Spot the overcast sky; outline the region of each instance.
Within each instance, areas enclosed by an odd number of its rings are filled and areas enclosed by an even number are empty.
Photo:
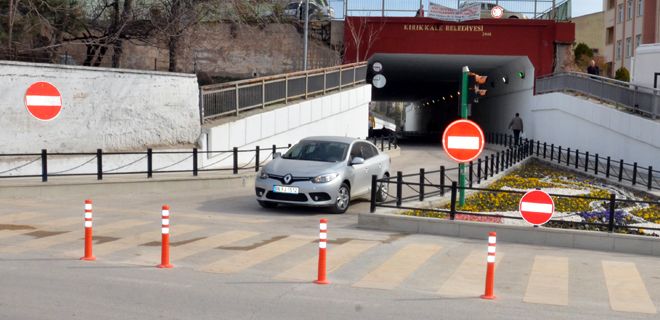
[[[572,6],[572,17],[576,17],[596,12],[602,11],[603,5],[603,0],[573,0],[571,4]]]

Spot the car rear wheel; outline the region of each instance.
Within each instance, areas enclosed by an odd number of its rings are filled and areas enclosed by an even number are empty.
[[[379,202],[383,202],[387,200],[388,196],[388,183],[384,182],[380,182],[376,193],[376,201]],[[389,174],[385,174],[382,179],[385,179],[389,178]]]
[[[350,187],[346,183],[342,183],[338,191],[337,198],[335,204],[332,209],[333,213],[341,214],[346,212],[349,206],[350,202]]]
[[[258,201],[259,205],[264,208],[268,208],[269,209],[277,207],[278,205],[277,203],[269,201]]]

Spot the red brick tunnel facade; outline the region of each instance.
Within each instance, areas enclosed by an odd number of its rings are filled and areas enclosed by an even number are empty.
[[[442,54],[467,55],[527,56],[535,68],[535,77],[552,73],[555,59],[555,44],[573,44],[575,37],[575,27],[573,23],[548,20],[504,19],[488,19],[469,21],[460,23],[441,21],[429,18],[389,17],[347,17],[344,26],[345,63],[367,60],[374,53]]]

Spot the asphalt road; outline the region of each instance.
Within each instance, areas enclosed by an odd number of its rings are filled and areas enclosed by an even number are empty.
[[[136,183],[104,190],[67,187],[46,196],[0,197],[0,319],[394,319],[658,319],[657,308],[660,304],[660,259],[651,257],[499,243],[495,292],[496,300],[481,300],[487,242],[426,235],[411,235],[356,229],[357,213],[369,210],[367,201],[355,201],[345,215],[329,215],[322,209],[284,207],[271,210],[262,209],[254,202],[251,185],[220,190],[196,187],[145,191]],[[425,146],[404,146],[402,156],[393,159],[393,169],[407,172],[452,165],[444,156],[440,148]],[[313,285],[316,274],[318,223],[322,217],[329,218],[329,285]],[[160,208],[163,203],[171,206],[172,257],[175,269],[159,269]],[[95,262],[78,261],[83,252],[82,201],[89,197],[94,200]]]

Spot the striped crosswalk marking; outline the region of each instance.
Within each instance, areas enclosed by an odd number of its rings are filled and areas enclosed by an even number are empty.
[[[28,234],[39,229],[34,226],[42,226],[50,229],[55,228],[71,226],[76,225],[81,223],[82,219],[79,217],[70,217],[68,218],[64,218],[51,221],[41,224],[33,226],[33,229],[9,230],[0,230],[0,239],[4,239],[12,236]]]
[[[327,266],[327,272],[328,274],[338,269],[355,258],[360,254],[373,247],[378,243],[375,241],[352,240],[335,247],[331,247],[328,251]],[[317,276],[318,257],[316,256],[299,264],[292,268],[277,275],[276,278],[281,279],[307,281],[314,280]]]
[[[171,247],[170,254],[170,261],[177,261],[185,258],[220,246],[227,245],[255,236],[259,234],[258,232],[237,230],[233,230],[194,241],[183,245]],[[144,254],[137,258],[126,262],[128,263],[146,263],[158,261],[161,252],[153,250],[151,252]]]
[[[199,270],[207,272],[222,273],[232,273],[241,271],[266,261],[300,247],[311,242],[314,238],[299,236],[289,236],[279,240],[238,254],[212,263],[201,267]]]
[[[432,256],[442,248],[438,245],[422,244],[409,244],[397,252],[389,259],[352,286],[356,287],[382,289],[391,289],[395,288],[404,280],[428,260]]]
[[[94,246],[94,253],[97,257],[106,256],[115,252],[131,248],[136,248],[140,245],[149,242],[161,240],[161,228],[156,227],[149,231],[130,236],[123,237],[117,240],[104,243]],[[203,228],[203,226],[181,224],[177,224],[171,231],[172,238],[198,230]]]
[[[41,215],[41,214],[33,212],[17,212],[19,213],[15,213],[3,215],[0,216],[0,224],[14,224],[20,221],[22,221],[30,219]]]
[[[56,245],[77,240],[82,239],[84,235],[83,233],[82,222],[80,231],[73,231],[51,236],[31,240],[24,242],[19,245],[5,248],[0,248],[0,252],[13,253],[18,253],[33,250],[49,248]],[[107,226],[102,227],[104,233],[110,233],[121,230],[148,223],[148,222],[136,220],[124,220],[115,222]]]
[[[602,261],[603,270],[609,295],[610,304],[612,309],[616,311],[644,313],[655,314],[657,311],[652,301],[637,269],[634,263],[629,262],[609,261]]]
[[[523,300],[525,302],[532,303],[558,305],[568,305],[568,289],[569,271],[568,258],[564,257],[546,256],[536,256],[534,262],[526,291]]]
[[[476,297],[484,293],[486,269],[487,265],[486,260],[487,254],[485,250],[473,250],[462,262],[448,280],[444,282],[438,292],[440,295],[454,297]],[[504,254],[501,252],[497,252],[496,259],[496,270],[499,263],[503,258]]]

